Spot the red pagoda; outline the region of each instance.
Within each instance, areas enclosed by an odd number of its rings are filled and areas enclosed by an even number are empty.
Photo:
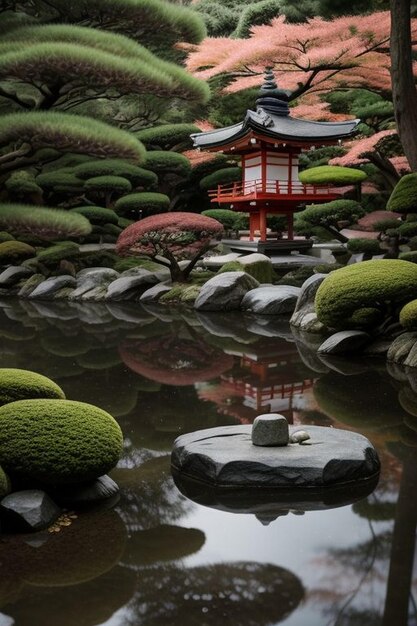
[[[336,199],[339,195],[336,189],[328,185],[304,184],[299,181],[298,174],[300,153],[316,147],[335,145],[342,139],[351,137],[355,133],[359,120],[351,120],[334,123],[310,121],[291,117],[288,102],[288,93],[278,88],[271,68],[266,68],[265,81],[260,89],[255,111],[248,110],[243,122],[221,129],[191,135],[195,147],[208,151],[241,156],[242,181],[220,185],[209,193],[212,203],[226,204],[236,211],[250,213],[250,241],[254,241],[256,231],[260,231],[259,250],[264,250],[267,239],[266,214],[282,215],[287,217],[287,239],[276,244],[277,248],[295,249],[304,247],[300,241],[295,242],[293,232],[293,213],[307,203],[324,202]]]

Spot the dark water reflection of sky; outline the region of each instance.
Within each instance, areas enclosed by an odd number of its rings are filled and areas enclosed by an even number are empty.
[[[90,626],[102,624],[109,626],[221,626],[232,623],[247,626],[400,626],[417,624],[414,542],[417,519],[417,373],[387,366],[383,361],[319,360],[314,349],[293,336],[285,320],[228,315],[144,309],[135,304],[89,305],[0,301],[0,366],[37,370],[61,384],[68,398],[99,405],[117,418],[125,434],[125,454],[113,474],[123,492],[116,509],[83,515],[60,535],[0,540],[0,626]],[[308,429],[309,423],[355,430],[368,436],[377,447],[383,464],[379,485],[370,496],[352,505],[325,510],[302,511],[287,507],[278,518],[225,511],[199,505],[184,497],[174,485],[170,472],[169,454],[176,435],[207,427],[252,422],[257,414],[271,410],[285,414],[289,420]]]

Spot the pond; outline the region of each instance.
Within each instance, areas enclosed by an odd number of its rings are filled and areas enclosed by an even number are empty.
[[[39,533],[21,537],[3,537],[0,541],[0,626],[94,626],[221,626],[232,623],[241,626],[377,626],[402,626],[417,624],[414,548],[417,518],[417,371],[386,366],[384,360],[362,361],[318,358],[314,350],[292,334],[287,321],[232,314],[197,314],[192,311],[141,308],[136,304],[87,305],[4,300],[0,302],[1,367],[26,368],[49,376],[61,386],[69,399],[92,403],[110,412],[119,421],[125,436],[125,453],[112,475],[121,487],[121,498],[115,508],[82,514],[58,534]],[[203,506],[185,497],[176,487],[170,473],[170,449],[178,434],[215,426],[251,423],[259,413],[280,412],[292,423],[307,429],[312,424],[358,431],[368,437],[377,448],[383,465],[379,484],[372,494],[352,504],[305,507],[289,504],[258,511],[245,511],[244,507]]]

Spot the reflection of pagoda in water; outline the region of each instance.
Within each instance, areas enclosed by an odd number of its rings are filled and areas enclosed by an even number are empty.
[[[312,388],[315,379],[311,377],[312,372],[300,363],[299,355],[295,343],[284,340],[264,338],[255,344],[247,345],[242,345],[241,350],[227,350],[228,353],[238,357],[238,362],[233,369],[221,375],[220,382],[213,384],[203,384],[198,386],[198,394],[201,399],[215,402],[220,413],[229,415],[237,419],[242,423],[251,423],[258,414],[269,412],[277,412],[284,415],[292,424],[295,405],[302,406],[302,396]]]

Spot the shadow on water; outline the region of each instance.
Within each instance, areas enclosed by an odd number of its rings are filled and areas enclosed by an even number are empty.
[[[96,404],[114,415],[124,429],[125,447],[121,462],[111,474],[121,487],[121,499],[116,509],[81,515],[59,535],[45,533],[0,539],[0,564],[7,575],[0,579],[0,610],[17,626],[33,625],[91,626],[105,623],[112,617],[111,626],[180,624],[186,626],[236,623],[245,626],[267,626],[286,620],[287,626],[404,626],[415,623],[413,593],[416,583],[413,572],[417,508],[415,494],[417,478],[417,373],[375,360],[369,362],[317,356],[314,339],[291,334],[287,321],[236,314],[199,314],[189,311],[142,308],[135,304],[81,305],[77,304],[2,300],[0,304],[0,366],[34,370],[53,378],[62,386],[68,398]],[[251,423],[258,414],[273,411],[285,414],[290,422],[308,429],[309,424],[355,430],[370,438],[377,448],[382,462],[382,477],[375,490],[348,507],[344,499],[337,503],[275,502],[273,514],[261,503],[246,502],[241,496],[207,509],[209,493],[179,492],[170,473],[170,450],[177,435],[214,426]],[[244,512],[255,513],[265,527]],[[288,550],[288,543],[304,548]]]

